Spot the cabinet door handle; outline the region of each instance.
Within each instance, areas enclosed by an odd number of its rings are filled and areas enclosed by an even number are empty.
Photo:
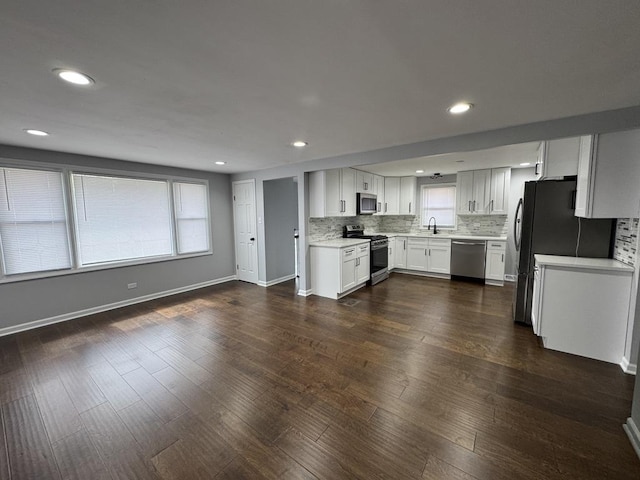
[[[384,208],[385,214],[388,210],[388,205],[386,201],[385,204],[385,210]]]
[[[403,240],[403,247],[405,251],[406,249],[406,240]]]
[[[426,257],[427,255],[427,249],[425,249],[425,253],[424,253]]]
[[[431,254],[431,249],[429,249],[428,252],[428,256],[432,255]]]
[[[364,184],[364,189],[367,190],[368,190],[368,184],[366,181]]]
[[[490,202],[490,211],[491,213],[494,209],[494,202],[493,198]]]
[[[409,202],[409,213],[411,213],[412,202]]]
[[[469,200],[469,204],[468,208],[469,212],[472,212],[472,205],[471,207],[472,202],[470,201]]]
[[[359,266],[360,262],[360,259],[358,258],[356,258],[356,266]]]
[[[504,263],[504,254],[502,254],[501,262]]]
[[[476,209],[476,202],[474,199],[473,204],[473,210],[475,213]]]
[[[377,202],[377,212],[381,212],[382,208],[381,207],[381,202]]]

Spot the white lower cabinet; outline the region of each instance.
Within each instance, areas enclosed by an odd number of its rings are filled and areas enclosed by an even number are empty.
[[[502,241],[487,241],[487,245],[485,267],[485,283],[503,285],[504,283],[505,261],[506,246],[506,242]]]
[[[394,264],[395,268],[407,269],[407,250],[408,246],[407,237],[395,237],[395,247]]]
[[[370,279],[370,246],[368,242],[344,247],[316,246],[312,245],[310,249],[311,255],[311,276],[312,290],[315,295],[336,299],[353,290],[365,284]]]
[[[430,238],[428,246],[428,258],[427,271],[429,272],[450,275],[451,250],[451,240],[447,239],[440,239]]]
[[[388,271],[394,270],[395,266],[395,257],[396,241],[395,237],[391,237],[389,238],[388,239]]]
[[[407,260],[407,264],[406,268],[410,270],[427,271],[428,255],[428,238],[408,238]]]
[[[400,267],[396,264],[396,268],[403,268],[414,271],[444,274],[450,274],[450,269],[451,247],[450,239],[418,237],[409,237],[406,242],[407,247],[406,254],[406,267]]]
[[[631,290],[633,268],[611,259],[598,259],[540,255],[536,255],[536,270],[534,274],[532,317],[534,332],[542,338],[545,348],[618,364],[623,362],[625,354],[625,342],[628,325],[628,312]]]

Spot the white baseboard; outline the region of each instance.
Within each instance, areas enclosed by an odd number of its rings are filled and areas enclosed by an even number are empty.
[[[637,365],[633,363],[630,363],[628,359],[624,356],[623,358],[619,365],[625,373],[629,374],[636,375],[637,369]]]
[[[155,293],[99,306],[46,318],[8,327],[0,328],[0,337],[53,324],[62,322],[98,313],[144,302],[206,287],[238,279],[236,275],[226,277],[222,278],[178,288]]]
[[[508,282],[516,282],[517,278],[516,275],[510,274],[505,274],[504,276],[504,280]]]
[[[295,274],[291,274],[291,275],[284,276],[267,282],[263,281],[258,281],[257,285],[263,287],[269,287],[277,284],[280,283],[294,279],[295,279]]]
[[[298,291],[298,295],[301,296],[305,296],[303,297],[309,296],[313,294],[313,290],[312,289],[302,290],[304,289],[299,289]]]
[[[632,418],[629,417],[623,427],[635,451],[640,459],[640,431]]]

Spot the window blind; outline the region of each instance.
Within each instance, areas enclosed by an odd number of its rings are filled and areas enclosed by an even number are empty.
[[[206,185],[202,184],[179,182],[174,182],[174,198],[177,238],[178,254],[192,253],[206,251],[209,249],[209,234],[208,209],[207,205],[208,197]]]
[[[430,218],[434,217],[439,227],[455,227],[455,210],[456,186],[433,185],[435,186],[422,186],[422,226],[427,227]]]
[[[73,201],[75,209],[76,221],[77,250],[81,265],[88,265],[169,255],[173,254],[172,228],[168,181],[73,173],[72,177],[73,185]]]
[[[0,240],[2,255],[2,266],[5,275],[67,269],[71,267],[71,260],[63,186],[62,172],[13,168],[0,168]]]

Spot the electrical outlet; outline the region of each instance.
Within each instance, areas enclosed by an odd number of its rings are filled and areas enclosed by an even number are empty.
[[[131,283],[127,284],[127,288],[129,289],[133,289],[137,288],[137,283],[135,282],[133,283]]]

